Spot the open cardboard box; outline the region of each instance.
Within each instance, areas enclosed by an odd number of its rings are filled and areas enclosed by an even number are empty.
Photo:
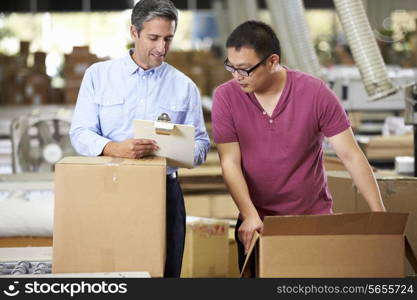
[[[388,212],[396,212],[409,213],[405,234],[412,248],[417,252],[417,178],[387,174],[387,172],[382,173],[379,171],[375,175],[385,207]],[[328,183],[329,189],[332,195],[333,201],[333,212],[338,213],[355,213],[370,212],[369,206],[363,196],[354,184],[348,172],[338,171],[327,171]],[[416,274],[412,269],[411,265],[406,263],[406,275],[416,276]]]
[[[417,260],[404,234],[408,213],[393,213],[373,212],[371,213],[362,213],[304,216],[281,216],[265,217],[263,234],[255,233],[242,272],[242,277],[248,277],[252,275],[250,269],[251,260],[255,260],[256,277],[288,277],[292,278],[337,277],[405,277],[405,254],[415,270],[417,267]]]

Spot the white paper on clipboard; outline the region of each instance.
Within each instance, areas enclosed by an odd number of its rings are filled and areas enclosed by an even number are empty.
[[[155,152],[155,155],[167,158],[167,162],[168,166],[191,168],[193,167],[194,158],[195,136],[195,128],[191,125],[173,124],[175,125],[170,134],[160,134],[155,131],[155,121],[139,120],[134,120],[133,126],[134,132],[134,138],[140,139],[141,138],[155,140],[160,149]]]

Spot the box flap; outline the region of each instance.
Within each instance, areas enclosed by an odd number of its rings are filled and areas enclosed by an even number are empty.
[[[65,157],[56,164],[87,164],[94,165],[134,165],[157,166],[166,166],[166,158],[151,156],[139,159],[134,159],[120,158],[105,156],[90,157],[84,156],[73,156],[71,157]]]
[[[255,259],[255,253],[254,255],[255,249],[255,247],[260,237],[260,234],[256,231],[255,231],[252,238],[251,245],[250,245],[248,253],[245,260],[244,265],[241,272],[241,277],[251,277],[252,273],[251,275],[250,264],[251,260]]]
[[[407,220],[409,213],[373,212],[369,213],[353,213],[343,214],[321,215],[291,216],[271,216],[265,217],[264,221],[263,236],[274,235],[324,235],[347,234],[402,234],[404,233]]]
[[[415,272],[417,273],[417,259],[416,255],[413,250],[410,243],[409,242],[407,237],[405,237],[405,254],[407,259]]]

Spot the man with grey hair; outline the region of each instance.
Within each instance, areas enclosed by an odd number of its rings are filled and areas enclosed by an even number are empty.
[[[151,154],[159,148],[154,140],[133,138],[133,119],[154,120],[163,113],[168,113],[173,123],[194,125],[195,129],[195,143],[194,166],[204,163],[209,147],[209,139],[205,128],[199,91],[195,84],[185,75],[164,61],[169,49],[176,30],[178,19],[176,7],[168,0],[142,0],[135,5],[132,12],[130,34],[135,46],[124,58],[93,64],[85,73],[79,93],[70,131],[71,142],[80,155],[95,156],[101,155],[125,158],[140,158]],[[167,170],[166,203],[166,223],[167,247],[164,277],[180,277],[185,237],[185,220],[186,216],[182,191],[178,181],[176,168],[168,166]],[[145,227],[137,230],[146,230]]]

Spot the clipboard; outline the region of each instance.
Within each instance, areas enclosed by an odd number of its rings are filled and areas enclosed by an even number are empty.
[[[140,120],[134,120],[133,122],[134,138],[138,138],[151,139],[156,141],[159,148],[155,153],[156,156],[166,157],[168,166],[178,167],[192,168],[194,161],[195,135],[195,130],[194,126],[190,125],[176,124],[168,122]]]

